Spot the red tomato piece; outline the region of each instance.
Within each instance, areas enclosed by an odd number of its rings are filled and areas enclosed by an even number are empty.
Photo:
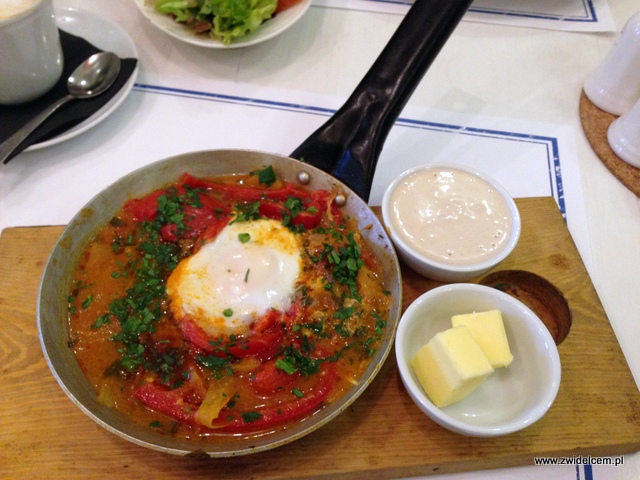
[[[302,226],[306,229],[313,229],[319,226],[322,220],[322,206],[315,201],[303,202],[305,209],[294,216],[290,217],[290,224],[297,226]],[[260,203],[259,212],[263,216],[271,219],[282,220],[283,216],[289,214],[289,212],[284,203],[279,201],[264,201]]]
[[[194,246],[194,254],[205,244],[210,242],[216,238],[219,234],[228,224],[231,218],[230,216],[225,216],[210,224],[206,226],[199,239]]]
[[[277,220],[281,220],[283,216],[283,212],[287,212],[282,202],[264,202],[264,201],[260,203],[259,212],[261,216],[268,218]]]
[[[219,417],[214,423],[214,427],[226,432],[241,433],[260,430],[291,421],[313,412],[328,397],[336,383],[338,378],[333,365],[326,362],[322,364],[321,371],[318,375],[318,382],[308,391],[304,392],[304,396],[280,405],[258,409],[259,418],[248,422],[241,416],[236,415],[230,409],[223,409]]]
[[[262,365],[259,370],[255,373],[250,381],[253,388],[259,395],[269,395],[286,389],[290,389],[293,383],[300,375],[296,372],[292,374],[288,374],[276,366],[276,361],[272,360]]]
[[[185,205],[183,210],[184,216],[184,223],[187,228],[185,232],[179,233],[178,228],[176,224],[170,224],[164,225],[161,229],[161,234],[165,240],[175,242],[181,238],[193,238],[201,236],[209,227],[213,227],[209,233],[209,239],[214,238],[228,223],[230,219],[228,208],[216,200],[206,195],[199,195],[201,206]]]
[[[162,238],[170,242],[177,242],[179,238],[178,229],[177,224],[167,224],[162,226],[160,231]]]
[[[147,221],[153,221],[157,214],[157,198],[166,193],[166,190],[159,190],[141,198],[130,200],[124,205],[124,209],[130,212],[135,220],[140,222]]]
[[[277,5],[277,7],[275,11],[275,14],[279,13],[287,9],[300,2],[300,0],[278,0]]]

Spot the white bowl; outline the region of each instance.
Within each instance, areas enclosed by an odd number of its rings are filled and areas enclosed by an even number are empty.
[[[509,295],[496,289],[482,285],[461,283],[442,286],[431,290],[416,299],[403,314],[398,327],[395,343],[397,363],[405,388],[418,407],[435,422],[452,431],[468,436],[487,437],[509,434],[529,426],[544,416],[554,401],[560,385],[561,367],[557,348],[550,334],[542,322],[528,307]],[[470,394],[462,400],[444,408],[437,408],[425,393],[409,364],[420,348],[437,333],[450,328],[452,315],[497,309],[501,311],[509,343],[514,359],[508,367],[498,369]]]
[[[465,166],[448,164],[434,163],[411,168],[403,173],[388,186],[383,196],[381,211],[384,224],[397,250],[399,256],[407,266],[421,275],[441,282],[458,282],[467,281],[489,271],[507,257],[513,250],[517,244],[521,231],[521,219],[516,204],[504,187],[490,177],[475,169]],[[411,175],[427,170],[442,169],[467,172],[498,194],[505,201],[511,221],[511,231],[504,241],[502,248],[487,254],[471,263],[459,264],[437,260],[417,251],[405,235],[393,222],[394,215],[392,201],[393,192]],[[428,234],[429,225],[421,225],[421,235]],[[476,236],[475,231],[469,230],[469,236]],[[417,228],[411,234],[419,232]]]
[[[301,18],[311,5],[311,0],[303,0],[266,21],[255,31],[234,40],[231,44],[227,45],[218,40],[211,38],[208,34],[202,35],[197,35],[183,25],[175,21],[167,15],[157,12],[152,5],[148,5],[145,0],[133,0],[136,5],[142,13],[152,24],[173,37],[190,44],[208,48],[215,48],[224,49],[244,47],[257,44],[277,36],[289,28]]]

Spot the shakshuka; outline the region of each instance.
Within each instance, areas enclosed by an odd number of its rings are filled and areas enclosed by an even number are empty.
[[[99,401],[122,412],[135,422],[164,433],[185,438],[255,434],[282,428],[322,409],[355,385],[381,343],[392,300],[382,281],[382,267],[360,234],[356,221],[343,214],[331,191],[312,190],[281,180],[269,166],[249,174],[200,179],[186,173],[176,182],[140,198],[132,199],[93,237],[80,258],[69,295],[70,344],[85,375],[96,390]]]

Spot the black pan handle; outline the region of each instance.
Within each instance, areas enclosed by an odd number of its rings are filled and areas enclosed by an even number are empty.
[[[372,66],[342,107],[323,125],[304,141],[290,156],[302,160],[319,168],[342,181],[366,201],[368,201],[377,161],[388,134],[411,95],[470,5],[473,0],[416,0],[394,34]]]

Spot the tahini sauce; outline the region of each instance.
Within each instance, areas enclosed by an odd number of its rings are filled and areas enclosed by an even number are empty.
[[[417,252],[436,261],[453,265],[465,265],[484,261],[496,254],[506,247],[512,227],[508,205],[498,192],[489,184],[480,178],[465,171],[448,168],[431,168],[417,171],[409,175],[395,188],[390,197],[391,222],[403,241]]]

